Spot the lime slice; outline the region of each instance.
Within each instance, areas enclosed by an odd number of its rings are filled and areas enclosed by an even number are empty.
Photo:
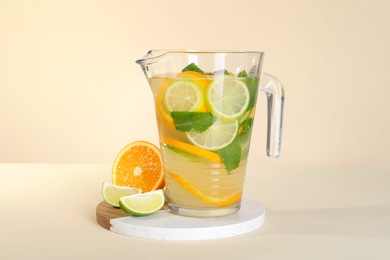
[[[204,100],[203,95],[203,91],[201,87],[192,81],[188,80],[178,80],[180,81],[175,81],[167,87],[165,91],[164,98],[164,104],[169,112],[176,111],[186,111],[191,112],[200,110],[203,106]]]
[[[223,148],[227,146],[232,143],[235,138],[237,134],[239,125],[237,120],[230,122],[225,122],[221,120],[217,120],[214,124],[210,126],[207,130],[201,133],[194,131],[187,132],[186,134],[189,140],[195,145],[199,147],[203,148],[207,150],[218,150]]]
[[[119,198],[125,196],[127,196],[135,194],[142,193],[142,190],[137,188],[132,188],[120,186],[104,182],[102,187],[102,191],[103,197],[106,202],[112,206],[117,207],[119,207]]]
[[[247,87],[245,83],[237,79],[230,77],[222,77],[214,80],[206,90],[206,104],[208,108],[213,114],[215,116],[227,121],[232,121],[238,118],[244,114],[249,104],[250,99],[250,95]]]
[[[164,194],[162,189],[157,190],[140,194],[136,194],[119,198],[119,202],[121,209],[130,214],[140,216],[144,216],[149,215],[158,211],[164,206],[165,200]]]

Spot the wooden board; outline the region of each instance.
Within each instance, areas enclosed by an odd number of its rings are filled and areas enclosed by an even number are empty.
[[[100,225],[106,229],[110,230],[110,225],[111,227],[110,220],[112,219],[124,217],[129,216],[129,215],[119,208],[115,208],[110,205],[104,201],[103,201],[98,204],[98,205],[96,209],[96,217],[97,221]]]
[[[113,219],[125,217],[131,217],[131,216],[119,208],[117,208],[113,207],[104,201],[102,201],[97,205],[96,212],[96,217],[97,221],[100,225],[106,229],[110,230],[111,225],[110,222]],[[168,209],[167,205],[165,205],[162,210],[164,210]]]
[[[99,224],[106,229],[116,233],[129,236],[149,239],[168,240],[201,240],[214,239],[234,236],[244,234],[255,230],[263,225],[265,217],[265,210],[263,206],[253,201],[244,200],[239,211],[228,216],[212,218],[195,218],[178,216],[169,212],[166,208],[152,215],[141,217],[134,217],[117,208],[114,208],[105,202],[99,203],[96,209],[96,217]]]

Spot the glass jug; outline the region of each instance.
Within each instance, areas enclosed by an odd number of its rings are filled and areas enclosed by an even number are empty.
[[[136,61],[141,66],[153,93],[162,155],[168,207],[175,214],[194,217],[213,217],[231,214],[239,210],[243,191],[247,160],[256,107],[257,94],[259,89],[267,95],[268,109],[268,124],[267,155],[271,157],[279,157],[280,149],[284,93],[282,86],[278,80],[269,74],[260,74],[264,53],[255,51],[194,51],[172,50],[151,50],[142,58]]]

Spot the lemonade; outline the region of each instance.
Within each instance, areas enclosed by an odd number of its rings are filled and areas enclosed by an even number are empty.
[[[239,209],[243,189],[246,165],[258,88],[259,77],[251,77],[244,71],[234,74],[226,70],[210,73],[195,69],[191,69],[174,75],[166,75],[150,78],[149,82],[155,98],[155,104],[163,161],[167,200],[169,208],[174,212],[184,215],[199,216],[213,216],[224,215],[235,212]]]

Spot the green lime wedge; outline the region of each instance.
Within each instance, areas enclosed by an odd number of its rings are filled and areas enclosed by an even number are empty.
[[[162,189],[152,191],[140,194],[136,194],[128,196],[122,197],[119,200],[119,204],[121,209],[127,213],[138,216],[144,216],[152,214],[160,210],[164,206],[165,200],[164,193]]]
[[[102,188],[102,192],[104,200],[109,204],[114,207],[120,207],[119,202],[119,198],[125,196],[127,196],[135,194],[142,193],[142,190],[137,188],[132,188],[120,186],[104,182]]]

